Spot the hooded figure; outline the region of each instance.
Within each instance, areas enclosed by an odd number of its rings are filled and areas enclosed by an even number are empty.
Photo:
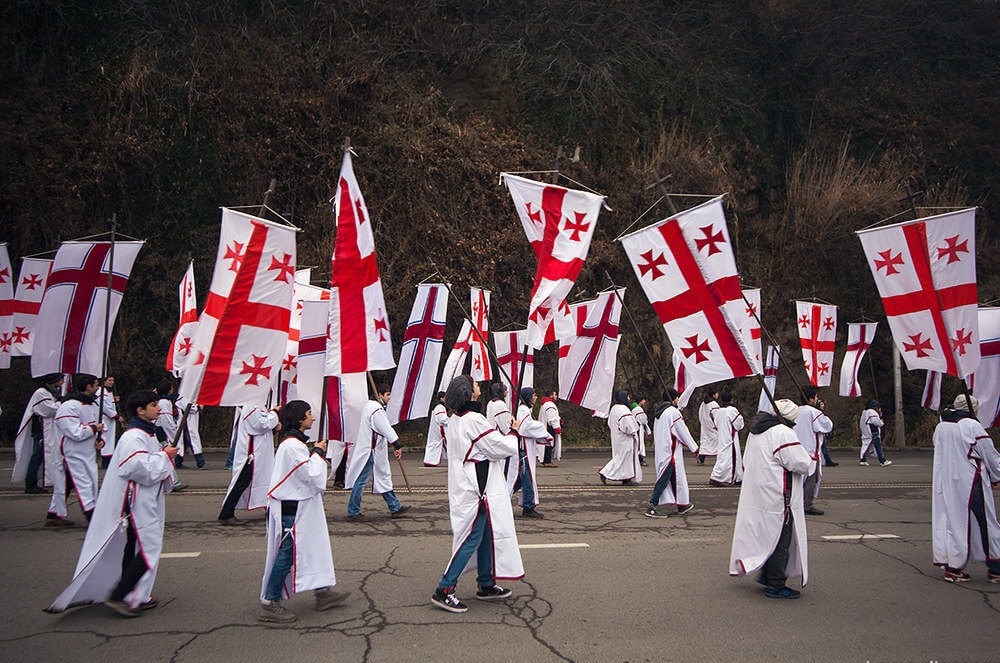
[[[54,477],[62,472],[59,463],[59,455],[54,428],[54,418],[59,405],[58,391],[63,379],[62,374],[50,374],[42,378],[43,385],[33,393],[25,409],[15,440],[15,462],[11,480],[13,484],[25,481],[25,493],[39,493],[46,492],[38,486],[38,471],[44,459],[45,466],[44,479],[45,485],[52,485]]]
[[[642,472],[639,460],[638,424],[632,411],[629,407],[628,392],[623,389],[617,391],[614,396],[614,403],[609,412],[607,422],[611,436],[612,458],[599,472],[602,483],[606,484],[608,480],[622,481],[623,485],[632,482],[639,483],[642,479]]]

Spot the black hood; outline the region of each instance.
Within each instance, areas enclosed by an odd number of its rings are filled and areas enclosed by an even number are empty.
[[[795,423],[773,414],[765,412],[759,412],[751,422],[749,428],[750,433],[755,434],[760,434],[765,432],[771,428],[777,425],[783,424],[793,429]]]
[[[84,404],[88,405],[92,404],[96,401],[92,396],[88,396],[80,392],[69,392],[62,401],[65,402],[71,400],[76,400]]]

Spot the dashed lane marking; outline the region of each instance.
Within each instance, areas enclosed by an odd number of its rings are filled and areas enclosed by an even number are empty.
[[[555,549],[578,548],[588,548],[591,546],[586,543],[553,543],[549,544],[520,544],[519,549]]]
[[[826,540],[833,541],[855,541],[862,540],[885,539],[899,539],[899,536],[892,534],[858,534],[856,535],[825,535],[821,537]]]
[[[171,552],[169,553],[161,553],[160,558],[163,559],[196,558],[200,556],[202,552]]]

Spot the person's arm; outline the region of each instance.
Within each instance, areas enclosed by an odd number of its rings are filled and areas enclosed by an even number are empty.
[[[733,428],[736,432],[742,430],[745,426],[745,421],[743,416],[738,411],[735,417],[732,421]]]
[[[970,457],[977,458],[981,460],[991,485],[1000,482],[1000,455],[989,435],[979,422],[970,419],[965,421],[960,429],[963,437],[968,436],[973,438],[969,453]]]
[[[787,470],[803,476],[809,476],[815,471],[816,463],[797,440],[789,439],[781,444],[775,449],[774,454],[777,457],[779,464]]]
[[[813,430],[818,433],[828,434],[828,433],[832,432],[834,426],[832,420],[821,411],[820,411],[818,415],[813,418]]]
[[[392,445],[394,449],[394,455],[398,460],[401,456],[401,450],[403,445],[400,441],[398,435],[389,423],[387,415],[384,408],[380,407],[371,414],[371,426],[374,431],[386,439],[388,443]]]
[[[99,429],[98,424],[85,424],[81,422],[79,407],[69,403],[64,403],[59,409],[56,414],[56,420],[63,435],[73,441],[80,442],[89,441],[95,437]]]
[[[446,411],[443,409],[438,409],[435,411],[434,418],[435,424],[443,428],[447,426],[448,422],[448,417]]]
[[[177,448],[169,446],[153,454],[143,449],[138,449],[126,455],[115,470],[120,476],[130,481],[146,486],[154,485],[171,476],[173,465],[173,458]]]
[[[671,431],[692,454],[697,454],[699,450],[698,445],[691,434],[682,417],[679,413],[674,413],[675,417],[670,426]]]
[[[630,411],[620,416],[617,422],[618,430],[627,435],[633,435],[637,434],[639,430],[639,426],[634,416]]]
[[[44,397],[35,404],[32,409],[33,414],[38,415],[44,418],[53,418],[56,414],[58,410],[59,404],[56,400],[50,397]]]
[[[490,426],[486,420],[477,418],[472,424],[471,429],[473,440],[471,447],[466,457],[466,461],[499,461],[518,454],[518,440],[517,433],[512,431],[504,435]]]
[[[278,415],[276,409],[266,410],[258,408],[247,414],[245,418],[245,423],[248,433],[252,435],[263,435],[273,430],[278,424]]]

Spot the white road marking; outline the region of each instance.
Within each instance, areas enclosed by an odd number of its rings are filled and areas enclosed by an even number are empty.
[[[586,548],[591,546],[586,543],[554,543],[550,544],[520,544],[519,549],[549,549],[572,548]]]
[[[171,553],[161,553],[161,559],[166,558],[195,558],[200,556],[202,552],[173,552]]]
[[[827,535],[820,537],[826,540],[839,541],[877,539],[897,539],[901,537],[891,534],[859,534],[857,535]]]

